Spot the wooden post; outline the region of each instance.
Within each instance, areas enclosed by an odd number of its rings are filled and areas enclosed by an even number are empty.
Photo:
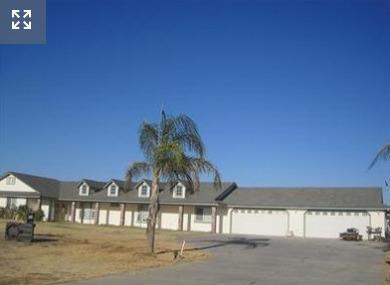
[[[100,206],[99,202],[96,202],[95,205],[95,213],[94,220],[94,224],[97,225],[99,224],[99,214]]]
[[[84,222],[84,209],[85,203],[81,202],[80,205],[80,221],[82,225]]]
[[[74,223],[75,221],[75,216],[76,204],[75,206],[76,202],[74,201],[72,201],[71,206],[71,222]]]
[[[179,206],[179,212],[178,225],[178,229],[179,231],[183,231],[183,226],[184,210],[184,206],[180,205],[182,206]]]
[[[124,226],[125,218],[125,208],[126,208],[124,203],[121,203],[120,206],[120,226]]]
[[[135,216],[134,218],[135,214],[135,212],[133,209],[131,212],[131,227],[134,227],[134,222]],[[134,208],[133,206],[132,208]]]
[[[216,208],[214,205],[211,209],[211,231],[212,233],[216,233]]]

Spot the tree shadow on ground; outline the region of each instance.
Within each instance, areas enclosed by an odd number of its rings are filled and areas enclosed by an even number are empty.
[[[254,238],[236,237],[238,238],[218,239],[202,239],[194,241],[190,243],[201,244],[205,243],[205,245],[197,246],[184,250],[187,251],[195,251],[211,249],[216,248],[233,245],[243,246],[243,249],[254,249],[258,247],[265,247],[269,245],[269,239],[263,238]],[[158,254],[169,253],[171,252],[176,254],[177,250],[165,250],[157,253]]]
[[[244,249],[254,249],[258,247],[264,247],[269,245],[269,239],[265,238],[252,238],[238,237],[236,238],[229,238],[225,240],[217,239],[215,239],[197,240],[196,243],[207,243],[206,245],[202,246],[195,247],[194,249],[202,250],[207,249],[216,248],[225,246],[234,245],[243,246]]]

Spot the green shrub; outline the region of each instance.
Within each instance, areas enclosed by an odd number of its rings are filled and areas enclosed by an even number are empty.
[[[43,211],[40,209],[38,209],[38,210],[34,212],[34,216],[35,214],[34,219],[36,221],[42,221],[44,217],[45,216]]]
[[[20,205],[16,211],[16,215],[15,216],[17,220],[24,221],[24,223],[27,219],[28,215],[31,211],[28,207],[27,205]]]
[[[4,207],[0,208],[0,218],[3,219],[15,219],[17,209],[15,208],[2,208]]]

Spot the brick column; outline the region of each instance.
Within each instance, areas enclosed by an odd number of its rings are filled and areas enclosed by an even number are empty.
[[[211,231],[212,233],[216,233],[216,208],[214,205],[211,209]]]
[[[100,206],[99,202],[96,202],[95,205],[95,213],[94,220],[94,224],[97,225],[99,224],[99,212]]]
[[[180,205],[182,206],[179,206],[179,212],[178,225],[178,229],[179,231],[183,231],[183,226],[184,210],[184,206]]]
[[[120,225],[123,226],[125,221],[125,208],[126,208],[124,203],[121,203],[120,206]]]
[[[71,222],[74,223],[75,221],[75,217],[76,203],[74,200],[71,204]]]

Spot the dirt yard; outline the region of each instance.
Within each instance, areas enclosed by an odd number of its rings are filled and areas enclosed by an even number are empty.
[[[186,252],[184,258],[179,261],[174,259],[173,251],[180,249],[180,245],[177,241],[177,237],[188,234],[183,232],[157,231],[157,255],[153,257],[147,251],[144,229],[139,229],[120,227],[83,225],[64,223],[37,223],[35,234],[36,241],[32,243],[27,243],[4,240],[5,221],[0,221],[0,285],[10,284],[14,285],[25,284],[49,284],[84,279],[116,273],[137,270],[154,267],[172,265],[178,262],[185,262],[203,260],[208,256],[203,252],[194,250]]]

